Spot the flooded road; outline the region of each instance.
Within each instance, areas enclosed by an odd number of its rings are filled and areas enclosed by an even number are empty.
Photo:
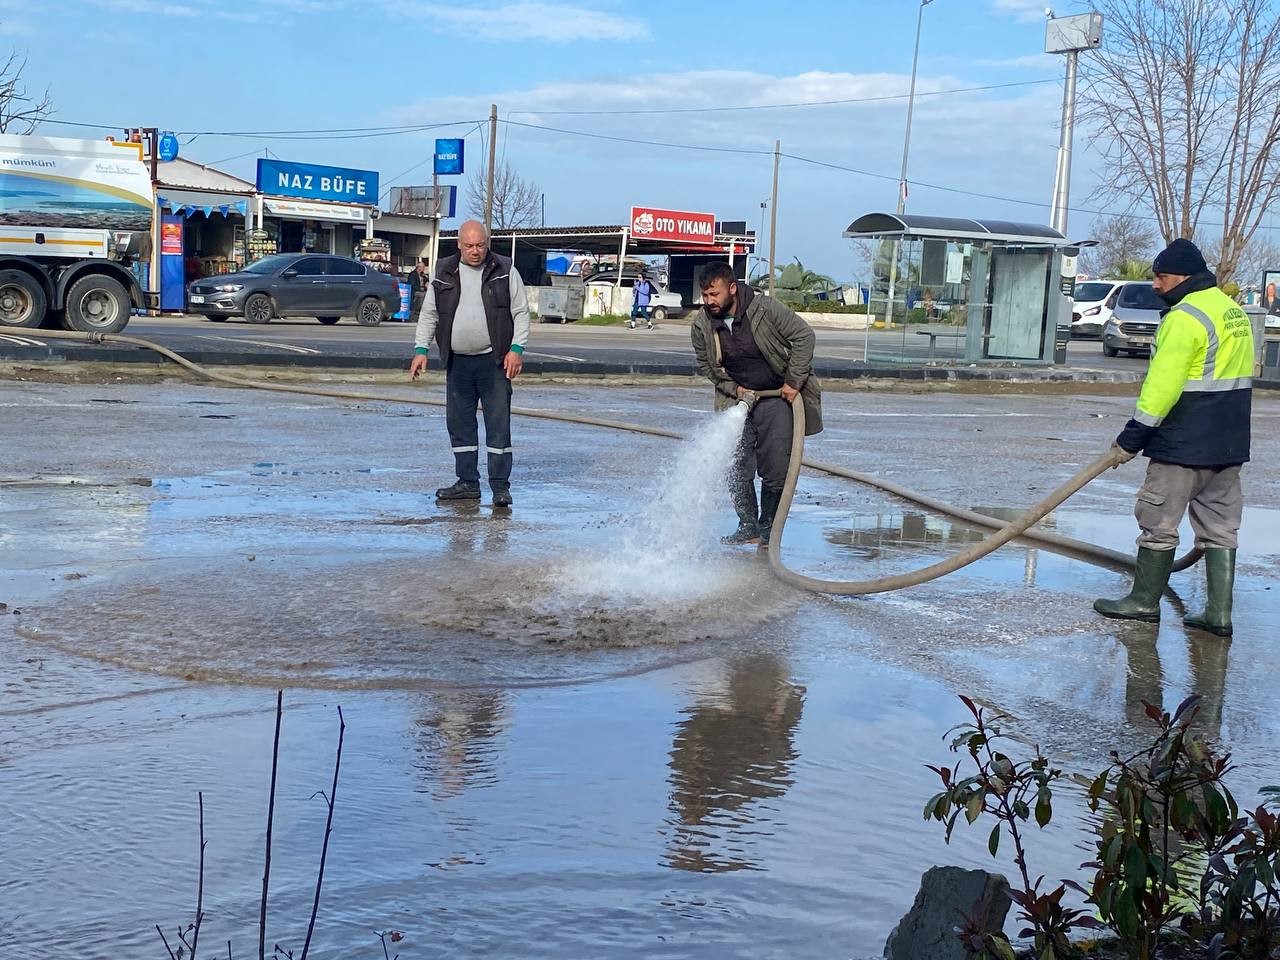
[[[202,945],[248,957],[255,946],[276,685],[286,687],[268,941],[298,951],[306,930],[332,769],[339,703],[349,726],[313,957],[380,956],[376,931],[404,930],[401,957],[873,957],[912,899],[922,871],[936,862],[990,867],[983,830],[959,830],[950,849],[919,811],[935,785],[922,764],[948,760],[942,733],[961,718],[958,692],[998,702],[1067,769],[1098,770],[1109,750],[1139,737],[1143,698],[1170,707],[1191,691],[1205,697],[1202,725],[1235,751],[1239,799],[1280,778],[1275,701],[1280,543],[1280,402],[1256,398],[1255,461],[1248,469],[1233,643],[1184,630],[1169,599],[1160,628],[1098,619],[1091,598],[1122,592],[1122,576],[1016,544],[945,580],[903,593],[851,600],[805,596],[775,582],[761,557],[714,543],[735,522],[726,501],[709,525],[688,514],[688,550],[662,542],[644,518],[693,497],[670,469],[681,448],[671,441],[537,421],[516,421],[515,510],[436,506],[430,493],[452,478],[441,412],[184,386],[61,386],[0,384],[0,697],[0,955],[162,956],[156,929],[191,919],[197,860],[196,794],[203,791],[208,841]],[[1028,505],[1107,447],[1131,406],[1116,398],[854,394],[826,398],[827,427],[808,452],[985,512]],[[805,474],[786,534],[788,563],[818,577],[878,576],[923,566],[981,534],[846,482]],[[702,390],[563,386],[520,389],[518,403],[694,431],[709,418]],[[1101,478],[1046,522],[1058,532],[1128,551],[1138,462]],[[1035,872],[1072,877],[1090,842],[1076,797],[1063,796],[1055,823],[1029,843]],[[1173,580],[1187,607],[1203,600],[1199,569]]]

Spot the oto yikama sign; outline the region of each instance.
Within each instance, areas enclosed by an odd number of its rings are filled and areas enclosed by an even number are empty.
[[[268,196],[358,204],[372,206],[378,204],[378,172],[294,163],[262,157],[257,164],[257,189]]]
[[[631,207],[630,231],[633,238],[695,244],[705,244],[712,245],[716,242],[714,214],[667,210],[657,208]]]

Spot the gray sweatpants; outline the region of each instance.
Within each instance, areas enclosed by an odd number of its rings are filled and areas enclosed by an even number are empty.
[[[1144,484],[1136,496],[1135,515],[1141,531],[1136,543],[1141,547],[1157,550],[1174,550],[1179,542],[1178,529],[1183,517],[1188,511],[1197,546],[1235,549],[1243,512],[1243,501],[1239,465],[1221,468],[1195,468],[1151,460]]]

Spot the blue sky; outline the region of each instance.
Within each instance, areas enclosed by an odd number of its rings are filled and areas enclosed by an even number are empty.
[[[917,5],[915,0],[816,2],[574,0],[570,2],[350,0],[0,0],[0,42],[27,55],[27,85],[51,90],[59,121],[162,127],[185,132],[183,155],[249,178],[264,148],[283,159],[379,170],[384,186],[429,182],[434,137],[468,135],[468,175],[482,172],[479,122],[499,104],[499,153],[545,192],[548,224],[621,223],[632,203],[711,212],[759,226],[761,200],[769,196],[775,138],[787,153],[878,175],[868,176],[784,158],[781,173],[778,256],[845,278],[859,269],[841,230],[858,214],[894,207],[906,109],[905,100],[721,112],[618,114],[619,110],[691,109],[902,96],[908,87]],[[1061,99],[1062,59],[1043,55],[1044,0],[934,0],[925,10],[909,179],[991,198],[913,185],[908,211],[1047,222]],[[288,140],[258,132],[408,125],[449,124],[436,130],[356,139]],[[1072,205],[1087,208],[1097,174],[1078,136]],[[648,146],[549,131],[545,129],[721,148],[743,153]],[[104,132],[50,124],[49,135],[100,136]],[[933,96],[934,92],[998,84],[1026,85]],[[1074,213],[1071,233],[1086,230],[1092,216]],[[1059,14],[1079,11],[1063,2]]]

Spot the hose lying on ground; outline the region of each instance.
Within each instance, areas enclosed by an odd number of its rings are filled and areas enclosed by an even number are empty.
[[[833,594],[860,595],[895,590],[927,582],[964,567],[1019,536],[1103,566],[1132,568],[1135,562],[1131,556],[1071,538],[1030,528],[1102,472],[1119,464],[1118,456],[1113,452],[1095,461],[1015,521],[1009,523],[920,494],[896,484],[830,464],[803,460],[805,420],[802,402],[793,402],[793,436],[789,468],[768,551],[771,567],[781,580],[803,589]],[[963,552],[920,571],[867,581],[827,581],[801,575],[784,567],[779,555],[784,528],[802,466],[871,486],[950,517],[998,531],[991,537]],[[159,343],[126,335],[40,330],[38,335],[43,338],[95,343],[120,343],[154,351],[204,379],[237,387],[332,398],[444,407],[445,400],[421,397],[399,397],[361,391],[337,390],[253,380],[221,373],[195,363]],[[577,414],[513,407],[513,415],[591,426],[674,439],[684,439],[683,435],[671,430]],[[1202,552],[1197,546],[1176,562],[1174,571],[1184,570],[1198,562]],[[757,396],[780,396],[780,391],[757,392]]]

